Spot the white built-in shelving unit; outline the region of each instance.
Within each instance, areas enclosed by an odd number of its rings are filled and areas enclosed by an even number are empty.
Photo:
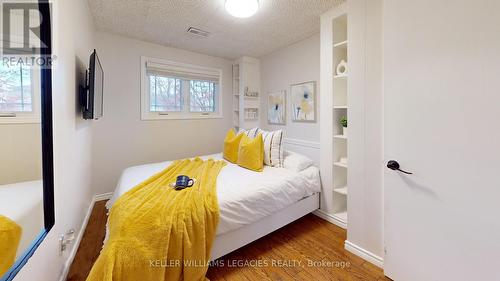
[[[260,61],[257,59],[249,57],[242,57],[234,62],[233,67],[233,125],[238,128],[247,129],[259,126],[260,120]]]
[[[232,76],[233,78],[232,85],[233,85],[232,89],[233,97],[233,113],[232,111],[233,119],[233,124],[234,126],[239,128],[239,118],[240,106],[239,108],[240,92],[239,90],[240,86],[240,78],[239,80],[240,75],[239,64],[235,63],[233,66]]]
[[[349,78],[349,64],[348,53],[349,49],[347,11],[341,8],[332,13],[322,16],[321,23],[321,83],[320,110],[321,117],[320,132],[321,161],[320,165],[323,190],[320,214],[341,227],[347,228],[348,221],[347,210],[347,198],[349,194],[348,175],[349,168],[348,153],[349,137],[343,130],[340,120],[345,116],[349,122],[348,84]],[[337,73],[337,67],[342,60],[347,62],[346,73]]]
[[[333,215],[347,224],[347,208],[348,184],[347,176],[348,172],[348,163],[345,161],[341,161],[342,158],[347,159],[348,136],[343,133],[343,129],[340,123],[340,119],[345,116],[349,122],[348,113],[348,74],[338,74],[336,71],[337,65],[343,60],[348,62],[348,53],[347,22],[347,15],[343,15],[333,20],[333,51],[332,60],[334,73],[333,86],[333,151],[333,176]]]

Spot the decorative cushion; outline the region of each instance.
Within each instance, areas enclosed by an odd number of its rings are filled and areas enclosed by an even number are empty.
[[[245,134],[243,134],[240,142],[237,163],[240,166],[254,171],[261,172],[263,169],[264,148],[263,143],[262,134],[259,134],[253,139],[249,137]]]
[[[259,129],[259,132],[263,135],[264,149],[264,164],[269,166],[276,167],[283,167],[284,156],[283,143],[283,130],[271,131],[264,131]]]
[[[238,158],[238,154],[240,142],[244,134],[240,134],[236,135],[234,129],[230,129],[226,135],[224,142],[224,144],[223,157],[228,161],[233,163],[237,163]]]
[[[246,130],[244,129],[240,129],[238,133],[242,133],[251,138],[255,138],[261,130],[257,127],[254,128]]]

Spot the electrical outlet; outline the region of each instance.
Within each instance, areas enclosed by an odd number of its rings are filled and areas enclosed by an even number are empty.
[[[60,255],[67,249],[67,245],[72,244],[75,239],[75,230],[73,229],[71,229],[66,232],[66,233],[61,235],[59,240],[60,244]]]

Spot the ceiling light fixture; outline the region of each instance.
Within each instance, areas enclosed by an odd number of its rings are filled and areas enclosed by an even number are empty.
[[[230,14],[235,17],[241,18],[245,18],[249,17],[253,15],[258,11],[259,5],[258,0],[226,0],[225,4],[225,8],[229,14]]]

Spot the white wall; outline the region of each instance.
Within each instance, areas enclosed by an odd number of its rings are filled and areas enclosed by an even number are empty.
[[[54,227],[29,261],[14,280],[31,280],[49,281],[57,280],[62,270],[69,251],[60,256],[58,251],[59,247],[58,242],[59,235],[69,229],[74,228],[77,232],[87,210],[93,193],[90,186],[91,130],[92,122],[82,120],[78,112],[76,99],[78,81],[82,78],[82,73],[88,66],[88,59],[94,45],[93,35],[94,29],[91,16],[86,1],[76,0],[61,0],[53,2],[53,40],[54,52],[57,57],[53,70],[54,158],[56,219]]]
[[[232,125],[232,76],[232,62],[225,59],[200,54],[179,49],[171,48],[106,33],[98,32],[96,36],[97,44],[96,48],[105,73],[104,86],[104,117],[94,123],[94,132],[92,142],[92,159],[94,192],[98,194],[113,191],[122,170],[130,166],[220,152],[222,151],[225,134]],[[146,56],[222,69],[222,93],[223,119],[188,120],[165,120],[143,121],[140,118],[140,56]]]
[[[348,149],[349,161],[348,177],[349,181],[348,210],[348,225],[347,240],[381,258],[383,257],[383,184],[382,180],[384,167],[383,158],[383,131],[382,80],[382,0],[352,0],[348,2],[349,70],[349,145]]]
[[[316,113],[317,119],[317,123],[300,123],[291,121],[291,112],[290,85],[303,82],[312,81],[316,81],[317,101],[319,100],[320,78],[320,38],[319,33],[306,39],[262,57],[260,58],[261,62],[261,109],[262,114],[261,119],[261,127],[270,130],[283,129],[285,132],[285,137],[290,138],[316,142],[319,142],[319,105]],[[267,121],[267,103],[268,93],[282,90],[286,90],[287,99],[286,118],[286,125],[270,125]]]

